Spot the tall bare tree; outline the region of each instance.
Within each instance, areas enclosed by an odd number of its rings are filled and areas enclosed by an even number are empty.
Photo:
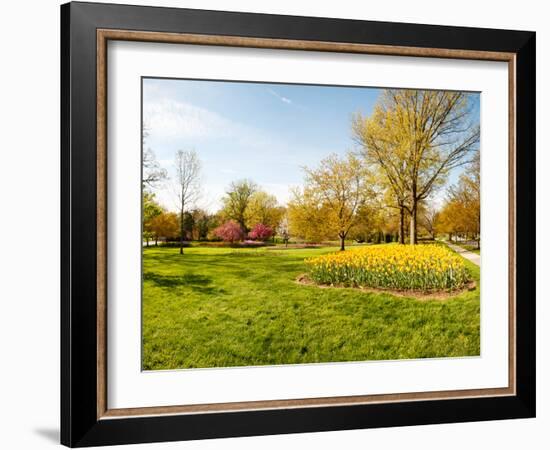
[[[285,244],[285,247],[288,247],[288,243],[290,238],[290,228],[289,219],[287,211],[285,211],[278,225],[277,229],[277,233],[282,239]]]
[[[410,217],[410,244],[417,243],[417,216],[418,204],[432,193],[436,187],[441,186],[452,169],[467,162],[465,156],[478,148],[479,138],[479,126],[470,122],[471,110],[468,94],[459,92],[387,89],[376,106],[372,115],[367,118],[358,113],[354,116],[352,127],[356,141],[361,145],[363,154],[367,161],[377,164],[383,171],[397,198],[406,193],[407,204],[403,206],[408,210]]]
[[[148,147],[143,149],[142,158],[143,176],[142,181],[145,188],[153,188],[163,181],[167,179],[167,173],[166,169],[162,168],[157,160],[154,151]]]
[[[427,204],[422,206],[421,213],[421,222],[426,231],[430,234],[431,239],[435,239],[436,227],[436,223],[438,218],[439,212],[434,206],[433,204]]]
[[[142,176],[142,180],[143,188],[150,190],[168,178],[166,169],[162,168],[159,163],[154,152],[151,148],[146,146],[147,137],[149,136],[149,128],[144,124],[142,130],[142,167],[143,171]]]
[[[200,194],[200,181],[201,163],[198,156],[194,150],[187,151],[179,150],[175,156],[175,175],[176,191],[178,199],[178,208],[180,228],[180,242],[179,253],[183,255],[183,249],[185,230],[185,216],[186,210],[196,202]]]

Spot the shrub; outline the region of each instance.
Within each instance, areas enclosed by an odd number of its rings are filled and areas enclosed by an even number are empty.
[[[446,248],[432,245],[386,245],[369,247],[325,255],[305,260],[311,277],[316,283],[333,285],[338,284],[348,286],[407,290],[457,289],[464,286],[469,280],[469,275],[462,258]]]
[[[250,239],[257,240],[266,241],[274,235],[274,230],[270,227],[261,223],[257,223],[252,229],[248,235]]]
[[[232,221],[228,221],[215,229],[213,232],[215,236],[221,239],[226,242],[233,242],[242,240],[244,238],[244,234],[240,226],[236,222]]]

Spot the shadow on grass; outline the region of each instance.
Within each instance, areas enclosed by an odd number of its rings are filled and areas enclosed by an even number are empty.
[[[246,252],[241,254],[237,253],[230,253],[211,255],[187,255],[186,259],[178,255],[147,255],[147,261],[144,265],[145,271],[148,264],[155,265],[159,264],[166,268],[189,267],[197,267],[207,265],[211,268],[221,268],[233,271],[234,269],[241,270],[248,259],[247,269],[237,275],[246,275],[255,272],[262,268],[270,270],[274,268],[284,271],[295,268],[302,263],[303,258],[298,257],[288,262],[283,257],[279,256],[273,258],[271,253],[267,255],[259,253]]]
[[[157,287],[169,289],[172,289],[180,287],[186,287],[196,292],[203,294],[221,294],[225,293],[225,289],[218,288],[212,285],[212,277],[196,274],[168,275],[163,275],[149,272],[145,272],[142,280],[154,283]]]

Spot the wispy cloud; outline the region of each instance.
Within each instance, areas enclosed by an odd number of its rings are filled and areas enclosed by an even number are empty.
[[[283,102],[287,104],[293,104],[292,100],[286,97],[281,95],[275,91],[271,89],[267,89],[269,93]]]
[[[143,111],[144,122],[148,129],[150,140],[160,139],[162,142],[188,140],[197,142],[203,140],[222,139],[239,143],[243,145],[259,148],[270,146],[274,138],[260,129],[237,122],[215,112],[189,103],[164,98],[160,99],[144,102]]]
[[[210,137],[217,134],[221,137],[228,137],[232,132],[235,127],[234,123],[218,114],[203,108],[190,104],[167,99],[162,99],[155,101],[144,102],[144,120],[151,133],[166,138],[175,137],[198,138]]]
[[[195,104],[188,101],[168,98],[160,91],[160,95],[144,96],[143,109],[143,117],[149,133],[147,142],[156,152],[159,164],[167,170],[169,176],[173,181],[174,175],[173,153],[176,148],[196,149],[200,154],[205,177],[202,184],[204,190],[200,203],[195,205],[213,212],[219,209],[227,186],[231,181],[239,177],[251,177],[265,189],[274,194],[282,205],[289,200],[288,183],[299,183],[302,175],[296,168],[304,164],[312,164],[322,155],[329,153],[329,149],[300,145],[269,129],[260,128],[255,124],[243,123],[230,116]],[[170,210],[176,209],[176,202],[170,179],[156,190],[158,201]],[[275,94],[275,97],[285,104],[301,107],[289,99]]]

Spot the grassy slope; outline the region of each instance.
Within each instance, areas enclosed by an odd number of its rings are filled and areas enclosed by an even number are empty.
[[[455,242],[452,242],[452,244],[462,248],[465,250],[478,254],[480,254],[480,249],[473,245],[469,245]]]
[[[460,247],[464,248],[464,249],[477,254],[480,254],[480,249],[479,249],[475,246],[469,245],[465,245],[459,244]]]
[[[188,248],[182,258],[176,248],[144,248],[143,339],[143,368],[147,370],[201,367],[213,367],[435,357],[478,355],[480,346],[479,329],[480,318],[479,288],[445,301],[421,301],[384,294],[365,293],[352,289],[323,289],[313,286],[298,285],[293,280],[304,271],[303,258],[329,252],[335,248],[289,250],[209,248]],[[466,261],[475,279],[479,280],[479,268]]]

